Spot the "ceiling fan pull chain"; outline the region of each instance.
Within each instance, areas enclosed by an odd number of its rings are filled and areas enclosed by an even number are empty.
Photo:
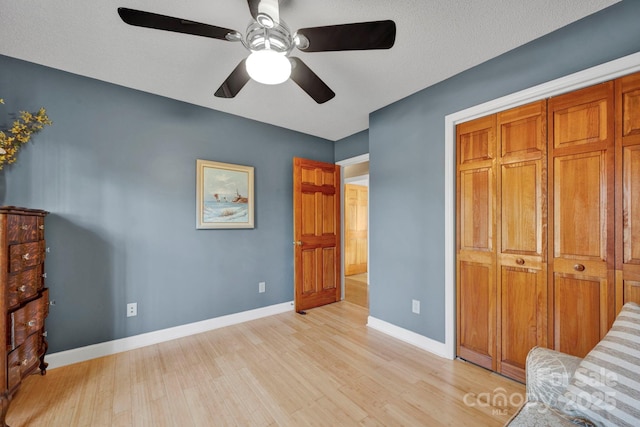
[[[264,45],[265,49],[271,49],[271,44],[269,36],[269,29],[266,27],[264,27]]]

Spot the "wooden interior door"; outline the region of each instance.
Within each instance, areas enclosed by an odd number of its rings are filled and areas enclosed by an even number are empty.
[[[295,308],[297,312],[338,301],[340,296],[340,168],[333,164],[298,158],[294,158],[293,164],[294,268]]]
[[[344,262],[345,276],[357,274],[366,273],[368,266],[368,187],[360,185],[349,184],[345,184],[344,207],[344,213],[345,217],[344,224],[345,229],[344,232]]]
[[[585,356],[605,334],[614,320],[614,148],[613,81],[549,99],[548,104],[549,145],[549,231],[549,285],[553,304],[551,328],[554,349],[581,357]]]
[[[457,356],[492,370],[496,370],[495,352],[497,296],[495,273],[495,247],[496,221],[495,217],[496,195],[495,171],[496,165],[496,139],[495,134],[496,116],[493,115],[457,125],[457,243],[456,271],[457,303]]]
[[[616,188],[616,235],[617,239],[616,250],[616,312],[620,310],[623,304],[629,301],[640,303],[640,72],[616,80],[616,180],[618,184]]]
[[[497,132],[499,152],[497,216],[498,272],[497,371],[507,376],[524,382],[526,357],[530,349],[536,346],[547,346],[547,286],[546,248],[547,240],[546,199],[547,195],[546,182],[546,102],[545,100],[513,109],[497,114]]]

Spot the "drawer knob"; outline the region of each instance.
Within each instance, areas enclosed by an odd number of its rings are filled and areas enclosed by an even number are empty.
[[[30,327],[32,327],[36,325],[36,320],[33,320],[33,319],[25,323],[25,326]]]
[[[26,285],[23,285],[21,286],[17,289],[19,292],[25,292],[27,288],[26,289]]]
[[[24,260],[29,260],[30,258],[30,254],[28,253],[25,254],[23,254],[22,257]]]
[[[585,270],[585,266],[582,264],[575,264],[573,268],[574,268],[575,271],[577,271],[581,272]]]
[[[39,225],[39,227],[37,227],[41,230],[44,230],[44,225]]]
[[[523,265],[525,264],[525,260],[522,258],[517,258],[515,262],[517,262],[515,263],[519,265]]]
[[[29,229],[29,226],[25,224],[23,224],[22,226],[21,224],[21,229],[25,231]]]
[[[17,363],[17,366],[26,366],[28,363],[28,359],[24,359],[23,361]]]

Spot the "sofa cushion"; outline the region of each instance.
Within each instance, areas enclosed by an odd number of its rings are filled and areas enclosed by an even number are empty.
[[[552,426],[563,427],[575,427],[577,426],[590,427],[593,425],[587,421],[579,419],[571,418],[566,415],[559,412],[541,402],[528,402],[504,425],[511,427],[548,427]]]
[[[609,332],[580,363],[561,399],[564,412],[574,416],[587,418],[599,426],[640,426],[640,306],[634,303],[627,303],[623,307]]]
[[[527,400],[541,402],[555,409],[560,409],[559,402],[582,359],[577,357],[549,349],[540,347],[534,347],[527,356],[526,365],[526,386]]]

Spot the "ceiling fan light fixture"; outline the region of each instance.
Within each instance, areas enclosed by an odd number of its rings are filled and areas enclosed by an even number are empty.
[[[276,85],[284,82],[291,76],[291,64],[287,56],[283,53],[278,52],[271,49],[263,49],[265,50],[253,51],[246,60],[246,71],[253,80],[263,84]]]

